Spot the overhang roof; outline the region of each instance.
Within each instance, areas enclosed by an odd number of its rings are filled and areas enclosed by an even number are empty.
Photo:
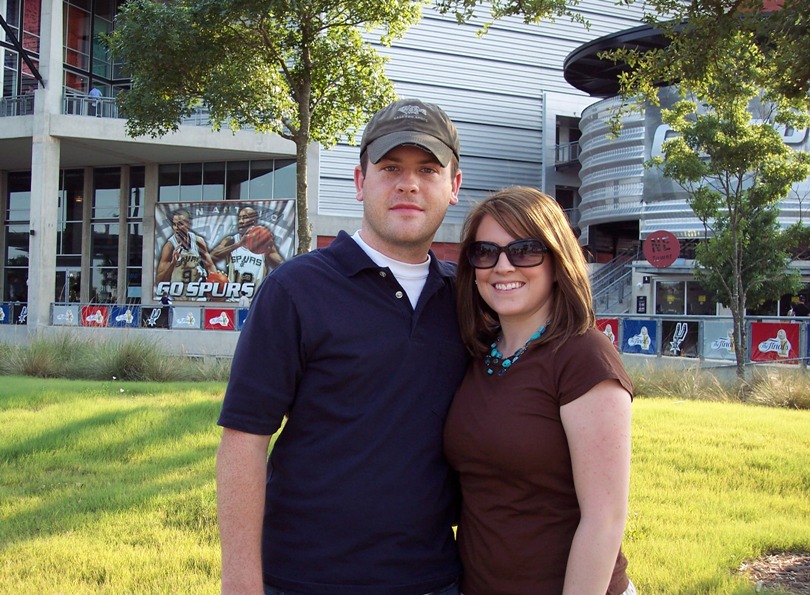
[[[616,63],[598,58],[598,54],[605,51],[621,48],[637,49],[642,51],[666,47],[669,42],[659,29],[648,25],[637,27],[605,36],[580,46],[566,57],[563,67],[565,80],[574,87],[594,97],[606,98],[617,95],[619,91],[618,76],[629,68],[623,63]]]

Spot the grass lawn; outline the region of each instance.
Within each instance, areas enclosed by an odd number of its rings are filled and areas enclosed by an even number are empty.
[[[225,383],[135,383],[0,377],[0,593],[219,593],[219,551],[216,523],[214,456],[221,431],[215,424]],[[726,403],[640,398],[634,402],[632,483],[629,521],[624,548],[630,562],[629,572],[642,595],[667,593],[754,594],[754,587],[734,572],[744,561],[772,551],[810,550],[810,412]]]

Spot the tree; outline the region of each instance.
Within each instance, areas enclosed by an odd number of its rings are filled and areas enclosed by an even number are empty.
[[[810,172],[808,154],[794,152],[783,142],[777,126],[807,126],[809,116],[807,98],[784,86],[779,64],[754,32],[744,28],[708,37],[710,24],[701,17],[700,22],[664,28],[671,44],[662,51],[643,53],[620,49],[611,56],[632,66],[620,80],[625,101],[658,103],[658,85],[667,82],[674,83],[682,98],[669,109],[662,109],[662,120],[680,135],[663,143],[663,156],[651,162],[686,190],[694,213],[704,223],[705,240],[696,251],[696,275],[732,312],[738,379],[744,380],[747,345],[744,319],[747,307],[796,289],[799,279],[798,272],[789,268],[790,252],[803,232],[800,226],[782,230],[778,222],[778,202],[789,194],[792,184],[805,180]]]
[[[420,18],[423,2],[407,0],[180,0],[169,2],[134,0],[123,5],[108,41],[115,56],[128,66],[133,87],[121,97],[121,108],[128,117],[127,130],[132,137],[147,134],[156,137],[177,129],[181,118],[191,114],[197,106],[206,105],[215,129],[226,125],[234,129],[249,127],[257,131],[275,133],[295,142],[297,167],[296,194],[298,224],[298,254],[309,250],[312,234],[307,211],[307,149],[313,141],[330,148],[345,134],[354,143],[354,133],[366,122],[372,113],[396,99],[393,86],[384,73],[385,60],[363,38],[363,32],[374,29],[384,45],[403,35]]]

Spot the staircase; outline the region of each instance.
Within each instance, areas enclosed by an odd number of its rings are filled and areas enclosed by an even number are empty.
[[[590,277],[594,310],[598,314],[621,314],[630,312],[632,299],[632,268],[631,263],[638,258],[638,247],[621,253],[611,261],[602,265],[592,273]]]

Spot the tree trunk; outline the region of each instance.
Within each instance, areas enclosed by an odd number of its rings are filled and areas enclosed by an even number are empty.
[[[309,252],[312,239],[312,229],[308,217],[308,196],[307,181],[308,163],[307,159],[308,141],[303,139],[305,135],[308,140],[308,134],[304,135],[302,130],[296,138],[296,159],[297,163],[296,176],[296,193],[297,225],[298,243],[297,254]]]

